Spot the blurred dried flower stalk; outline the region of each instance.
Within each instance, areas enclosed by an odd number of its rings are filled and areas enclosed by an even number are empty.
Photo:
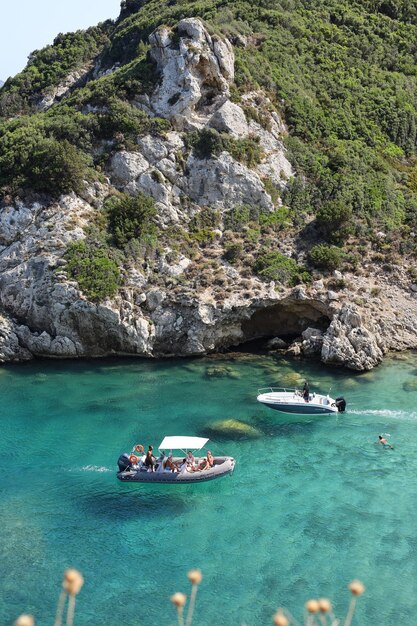
[[[74,619],[76,598],[84,583],[84,579],[80,572],[73,568],[65,570],[62,584],[62,588],[58,602],[54,626],[62,626],[65,606],[68,597],[68,602],[65,626],[73,626]],[[178,626],[192,626],[193,618],[198,587],[202,580],[202,572],[198,569],[193,569],[188,572],[187,576],[191,584],[191,590],[187,613],[184,623],[184,611],[187,601],[187,596],[181,592],[174,593],[170,598],[177,611]],[[323,598],[308,600],[305,604],[304,626],[339,626],[342,621],[334,616],[330,600]],[[343,626],[351,626],[352,620],[356,606],[357,600],[365,591],[365,587],[361,581],[354,580],[347,586],[351,593],[351,599],[346,617],[343,622]],[[273,617],[274,626],[302,626],[286,608],[279,608]],[[23,614],[14,621],[14,626],[35,626],[35,621],[33,615]]]
[[[342,621],[334,616],[331,602],[326,598],[320,598],[318,599],[310,599],[305,604],[304,626],[338,626]],[[357,598],[364,593],[365,587],[362,582],[355,580],[347,585],[352,595],[347,614],[343,622],[343,626],[351,626],[352,620],[356,606]],[[279,608],[273,618],[274,626],[301,626],[299,622],[284,608]]]
[[[64,612],[66,599],[68,598],[66,621],[66,626],[73,626],[76,596],[80,591],[84,583],[84,579],[80,572],[72,568],[65,570],[62,585],[62,590],[59,597],[58,602],[54,626],[62,626],[62,620]]]

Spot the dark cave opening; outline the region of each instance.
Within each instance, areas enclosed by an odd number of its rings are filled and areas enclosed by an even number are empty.
[[[281,303],[255,311],[249,319],[243,321],[241,326],[244,337],[239,347],[247,346],[253,349],[260,349],[269,339],[277,337],[284,340],[288,345],[301,336],[302,332],[310,327],[318,329],[324,332],[328,327],[330,323],[330,319],[322,309],[314,306],[310,303],[302,302]]]

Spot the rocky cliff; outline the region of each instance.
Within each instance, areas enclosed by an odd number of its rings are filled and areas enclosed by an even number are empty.
[[[29,193],[4,197],[0,212],[0,361],[19,361],[36,357],[66,358],[117,355],[156,357],[198,355],[228,349],[255,339],[269,340],[269,347],[295,355],[314,355],[326,363],[364,371],[377,365],[388,351],[417,347],[416,286],[399,264],[388,269],[370,264],[328,272],[311,269],[311,279],[295,285],[252,270],[254,256],[274,250],[303,268],[308,261],[305,243],[307,222],[293,229],[286,224],[282,193],[300,175],[289,159],[284,140],[288,132],[283,117],[264,88],[250,89],[236,98],[233,92],[235,64],[234,46],[228,38],[210,34],[200,19],[184,18],[173,27],[160,26],[149,35],[149,56],[158,79],[150,89],[134,96],[132,105],[150,119],[165,119],[170,125],[161,133],[143,132],[132,145],[121,142],[104,163],[101,179],[86,183],[81,191],[63,194],[57,199]],[[106,198],[119,192],[131,197],[144,196],[152,199],[156,208],[155,222],[158,230],[158,246],[149,254],[132,254],[122,262],[120,286],[112,297],[91,298],[68,269],[67,245],[91,238],[91,225],[98,222]],[[45,113],[74,92],[74,84],[117,72],[118,66],[104,67],[100,56],[83,71],[70,76],[36,104]],[[236,208],[261,212],[267,227],[232,226],[239,213]],[[249,160],[246,153],[256,149],[256,158]],[[270,216],[281,216],[278,229]],[[214,140],[217,150],[204,150]],[[99,110],[88,105],[90,115]]]

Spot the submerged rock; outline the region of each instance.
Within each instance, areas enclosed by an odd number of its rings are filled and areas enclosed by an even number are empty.
[[[231,418],[215,422],[207,426],[203,431],[213,437],[219,437],[231,439],[250,439],[257,438],[262,436],[262,432],[255,427],[243,421]]]
[[[402,386],[404,390],[404,391],[411,392],[416,392],[417,390],[417,379],[413,380],[409,380],[404,382]]]
[[[240,378],[240,373],[236,370],[229,366],[225,365],[216,365],[207,367],[205,372],[205,376],[209,378],[219,378],[223,377],[236,378],[234,379]]]
[[[346,378],[343,380],[343,384],[341,385],[343,389],[350,389],[355,387],[359,384],[357,379],[351,378]]]
[[[298,373],[296,372],[291,372],[284,374],[281,379],[281,382],[283,386],[292,387],[299,387],[303,385],[305,379]]]

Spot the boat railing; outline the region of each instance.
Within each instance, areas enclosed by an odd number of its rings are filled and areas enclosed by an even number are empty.
[[[258,393],[263,394],[261,393],[275,392],[279,392],[292,393],[296,395],[302,395],[302,393],[300,389],[290,388],[292,389],[280,387],[264,387],[266,388],[262,388],[258,389]]]

